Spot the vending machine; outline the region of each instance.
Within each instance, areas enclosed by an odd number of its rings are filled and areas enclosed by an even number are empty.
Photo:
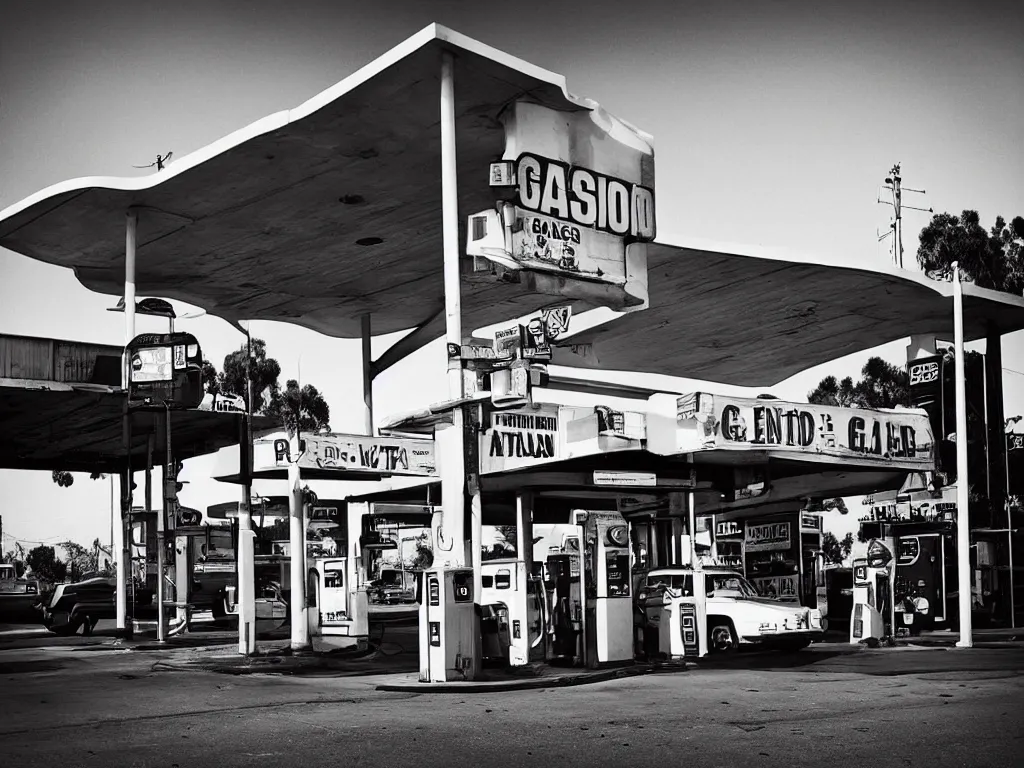
[[[419,681],[424,682],[446,682],[473,679],[479,666],[477,619],[474,601],[472,568],[451,568],[438,567],[423,570],[417,592],[419,607],[419,652],[420,664]]]

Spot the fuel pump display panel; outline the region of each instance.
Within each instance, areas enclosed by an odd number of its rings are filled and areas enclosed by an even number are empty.
[[[611,597],[628,597],[631,591],[630,584],[629,555],[628,551],[610,550],[606,552],[606,566],[605,570],[607,595]]]

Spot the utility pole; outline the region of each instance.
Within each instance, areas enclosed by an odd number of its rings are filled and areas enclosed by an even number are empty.
[[[894,264],[898,267],[903,269],[902,220],[902,212],[903,208],[931,213],[933,213],[933,209],[920,208],[903,204],[902,195],[903,191],[925,194],[925,190],[902,186],[901,169],[901,163],[896,163],[890,170],[889,176],[885,178],[885,187],[891,194],[891,202],[878,196],[877,202],[882,204],[891,205],[894,209],[894,220],[890,226],[890,230],[894,236],[893,249]],[[879,241],[890,234],[879,236]]]

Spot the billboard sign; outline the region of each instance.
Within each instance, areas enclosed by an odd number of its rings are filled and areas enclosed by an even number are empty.
[[[728,397],[700,392],[682,396],[677,401],[677,431],[676,448],[679,453],[718,449],[748,451],[763,451],[796,459],[805,456],[835,462],[893,465],[910,469],[934,469],[934,444],[932,428],[926,413],[920,410],[882,410],[836,407],[776,400]]]
[[[437,473],[433,440],[405,438],[359,436],[340,434],[319,434],[302,439],[303,448],[297,460],[300,469],[336,470],[344,472],[427,477],[436,477]],[[289,441],[277,438],[274,442],[275,465],[286,466],[291,460]]]

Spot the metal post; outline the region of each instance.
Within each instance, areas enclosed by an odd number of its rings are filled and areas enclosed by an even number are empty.
[[[290,437],[290,445],[288,469],[290,534],[290,611],[291,647],[293,651],[306,651],[309,646],[308,626],[305,605],[305,589],[306,579],[304,566],[305,540],[305,531],[303,527],[303,506],[301,482],[301,475],[298,464],[300,442],[296,425],[296,433]]]
[[[153,513],[152,472],[154,464],[153,460],[155,445],[156,432],[152,432],[148,435],[147,442],[146,465],[144,477],[144,507],[147,514],[145,518],[145,525],[149,525],[149,514]],[[162,620],[163,601],[158,597],[158,620],[161,627],[165,624]],[[148,573],[148,559],[144,564],[144,573]],[[161,578],[158,574],[157,581],[158,588],[162,585]],[[157,423],[154,415],[153,423],[154,429]],[[162,592],[158,593],[162,596]]]
[[[119,475],[120,493],[118,517],[120,524],[114,527],[114,545],[116,589],[116,629],[119,636],[126,636],[127,600],[127,588],[128,550],[125,534],[125,520],[127,516],[126,506],[130,491],[130,476],[126,470],[120,470]]]
[[[442,56],[440,102],[442,214],[446,336],[447,344],[461,347],[462,339],[460,266],[458,234],[459,230],[458,207],[454,89],[454,63],[452,53],[445,51]],[[453,555],[454,565],[465,565],[465,491],[466,487],[464,429],[466,415],[462,407],[453,412],[452,437],[441,444],[446,450],[438,462],[445,468],[442,478],[442,505],[445,536],[454,543]],[[461,361],[449,357],[448,370],[449,397],[454,401],[463,397],[463,386]]]
[[[162,643],[165,639],[165,610],[164,601],[165,583],[165,533],[167,516],[171,509],[173,502],[172,492],[173,468],[171,425],[171,411],[167,407],[165,421],[165,437],[166,447],[164,471],[164,488],[162,509],[157,515],[157,587],[156,591],[158,624],[157,631],[157,641]]]
[[[691,567],[696,570],[699,566],[699,559],[697,555],[696,542],[696,524],[695,501],[695,492],[688,492],[687,503],[688,525],[689,530],[690,546],[689,558]]]
[[[246,407],[243,416],[242,432],[240,444],[240,465],[243,475],[242,499],[239,505],[238,523],[239,535],[236,600],[237,604],[239,640],[239,652],[245,656],[256,652],[254,556],[251,509],[253,446],[252,434],[253,392],[251,369],[252,350],[249,323],[243,325],[246,335]]]
[[[966,393],[963,316],[963,298],[959,264],[954,262],[953,270],[956,424],[957,490],[957,538],[958,584],[960,639],[957,643],[957,647],[967,648],[973,646],[971,609],[972,593],[970,558],[969,493],[967,435]]]
[[[125,268],[124,297],[125,303],[125,347],[135,336],[135,298],[137,213],[133,210],[128,210],[126,217]],[[120,555],[116,558],[115,581],[116,625],[119,635],[125,630],[127,609],[127,574],[129,566],[125,554],[124,528],[125,524],[125,511],[122,503],[121,524],[116,528],[121,532]],[[122,360],[122,389],[127,392],[129,363],[126,352]],[[122,492],[122,500],[130,495],[131,478],[129,474]],[[126,409],[124,416],[124,434],[129,434],[128,420],[130,417]],[[130,457],[130,443],[127,448]]]
[[[373,391],[372,352],[371,343],[372,339],[371,314],[364,314],[361,319],[362,382],[364,406],[364,428],[367,435],[373,436],[375,432],[373,406]]]

